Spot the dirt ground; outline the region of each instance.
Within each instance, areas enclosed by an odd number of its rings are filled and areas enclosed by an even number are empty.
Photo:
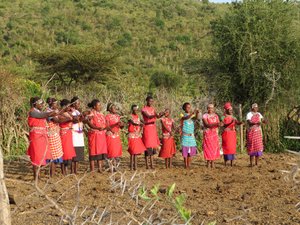
[[[30,164],[23,160],[5,162],[6,181],[11,200],[12,220],[14,224],[59,224],[64,213],[69,214],[73,212],[75,224],[98,224],[129,224],[138,224],[148,220],[148,224],[165,222],[165,224],[183,223],[174,205],[174,198],[181,194],[186,196],[185,208],[191,210],[192,216],[191,224],[208,224],[214,220],[219,224],[300,224],[300,214],[297,210],[296,204],[300,201],[299,196],[300,192],[299,187],[287,173],[281,171],[293,168],[289,163],[294,163],[299,161],[296,155],[288,154],[264,154],[258,166],[250,168],[247,155],[238,155],[234,167],[224,167],[222,160],[218,161],[215,169],[207,169],[201,155],[193,159],[192,169],[188,171],[183,168],[182,157],[178,153],[174,160],[174,167],[168,170],[164,169],[164,162],[160,159],[156,159],[156,169],[149,171],[145,170],[142,155],[139,159],[139,168],[137,173],[128,169],[129,158],[127,154],[122,160],[118,172],[113,177],[109,171],[101,173],[96,172],[88,173],[88,161],[81,164],[78,177],[71,175],[64,178],[59,174],[51,179],[47,179],[46,170],[42,172],[42,178],[38,185],[44,192],[37,194],[33,184]],[[144,200],[136,197],[133,192],[144,185],[149,197],[149,190],[156,184],[160,184],[159,193],[159,200]],[[167,188],[176,182],[175,194],[170,198],[166,197]],[[59,211],[45,198],[44,193],[55,202],[64,211]],[[121,179],[127,182],[124,189],[116,187]],[[83,179],[77,186],[79,178]],[[79,195],[77,193],[78,187],[80,188]],[[78,202],[78,208],[75,207]]]

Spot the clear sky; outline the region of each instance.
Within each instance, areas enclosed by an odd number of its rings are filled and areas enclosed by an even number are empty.
[[[209,0],[209,2],[218,3],[222,3],[231,2],[235,2],[235,0]]]

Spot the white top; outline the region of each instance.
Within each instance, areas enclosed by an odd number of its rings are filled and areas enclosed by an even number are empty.
[[[77,123],[74,123],[72,127],[73,128],[72,132],[73,142],[73,146],[76,147],[84,147],[84,138],[83,127],[83,123],[81,122]],[[79,116],[80,114],[81,113],[77,110],[74,110],[72,113],[73,116]]]
[[[252,116],[256,113],[250,112],[249,112],[246,117],[246,120],[251,120]],[[261,121],[263,119],[263,115],[262,117],[261,113],[257,112],[257,115],[258,113]]]

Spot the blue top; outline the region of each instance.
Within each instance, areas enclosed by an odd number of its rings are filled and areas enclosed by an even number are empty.
[[[186,120],[183,120],[182,135],[182,146],[188,147],[192,147],[197,146],[196,141],[194,135],[194,120],[193,122],[192,118],[190,118]],[[189,115],[186,113],[183,116],[185,117]],[[187,134],[189,135],[184,135]]]

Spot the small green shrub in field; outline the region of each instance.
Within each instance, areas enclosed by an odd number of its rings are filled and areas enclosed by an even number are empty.
[[[174,193],[176,185],[174,182],[172,185],[168,187],[164,196],[166,198],[159,197],[159,186],[158,184],[154,186],[153,187],[150,191],[150,192],[152,196],[148,195],[148,191],[147,190],[144,186],[139,189],[139,197],[144,200],[146,201],[150,201],[154,200],[159,201],[165,201],[172,205],[177,211],[181,218],[187,223],[191,220],[192,216],[191,210],[187,209],[184,205],[186,201],[186,197],[182,194],[174,197]]]

